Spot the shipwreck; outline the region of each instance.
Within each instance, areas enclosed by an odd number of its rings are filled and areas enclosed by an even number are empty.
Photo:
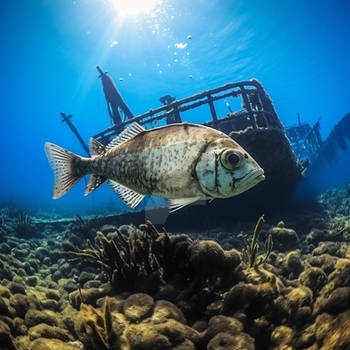
[[[265,207],[272,202],[277,204],[287,199],[301,179],[306,176],[310,168],[319,166],[324,161],[332,161],[339,148],[346,150],[350,139],[350,113],[345,116],[334,128],[327,140],[323,141],[320,135],[320,120],[313,126],[301,122],[299,114],[297,125],[285,127],[277,115],[271,99],[260,82],[255,79],[231,83],[178,100],[169,94],[160,98],[161,106],[136,116],[131,111],[118,90],[112,78],[98,66],[97,67],[102,84],[108,112],[112,126],[92,136],[102,143],[107,144],[131,123],[136,122],[147,128],[186,121],[194,122],[188,118],[183,118],[183,113],[203,106],[207,107],[206,121],[201,124],[215,128],[227,134],[240,144],[255,158],[265,171],[266,180],[245,193],[231,199],[217,200],[208,205],[193,205],[173,214],[167,219],[167,223],[179,223],[180,217],[188,223],[187,217],[201,217],[201,222],[204,226],[215,221],[219,224],[232,219],[233,212],[238,216],[248,212],[254,213],[254,208],[260,208],[263,203]],[[155,208],[146,212],[141,204],[140,208],[117,215],[114,220],[122,224],[126,219],[135,223],[144,223],[145,217],[162,222],[167,215],[167,208]],[[85,152],[89,153],[88,147],[71,120],[72,116],[61,112],[63,119],[78,138]],[[229,102],[233,100],[241,99],[240,108],[233,110]],[[220,103],[226,106],[224,115],[220,117],[216,107]],[[204,218],[208,217],[208,224]]]

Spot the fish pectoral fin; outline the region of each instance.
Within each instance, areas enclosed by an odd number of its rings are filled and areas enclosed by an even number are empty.
[[[169,210],[170,212],[174,212],[184,207],[197,201],[201,199],[202,198],[196,197],[192,197],[190,198],[184,198],[172,199],[168,199],[168,204]]]
[[[146,130],[142,126],[135,122],[134,121],[131,125],[126,128],[117,136],[106,146],[107,151],[108,150],[118,145],[119,145],[135,136]]]
[[[107,180],[106,178],[101,176],[92,174],[86,187],[84,194],[86,196],[88,195],[96,189],[101,185]]]
[[[131,208],[135,208],[143,199],[145,195],[139,193],[112,180],[108,180],[108,183],[123,201],[125,204]]]

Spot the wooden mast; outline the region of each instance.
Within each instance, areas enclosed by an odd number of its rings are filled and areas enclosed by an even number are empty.
[[[63,117],[62,122],[66,122],[68,126],[75,135],[87,154],[88,155],[90,155],[89,149],[85,143],[83,139],[74,125],[71,120],[72,116],[73,115],[66,115],[66,114],[62,112],[59,114]]]

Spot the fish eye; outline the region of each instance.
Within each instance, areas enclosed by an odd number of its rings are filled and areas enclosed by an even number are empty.
[[[225,151],[221,154],[220,160],[222,164],[226,169],[231,170],[235,168],[239,164],[241,160],[241,156],[239,153],[229,150]]]

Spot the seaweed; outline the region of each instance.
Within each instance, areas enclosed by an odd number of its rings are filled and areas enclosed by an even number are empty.
[[[112,315],[110,309],[110,301],[108,297],[106,297],[104,303],[103,311],[102,313],[97,310],[91,306],[85,304],[81,304],[80,310],[81,324],[78,331],[86,335],[82,338],[83,342],[87,349],[96,349],[105,350],[120,349],[119,335],[114,332],[112,325]]]
[[[30,215],[29,215],[24,211],[19,211],[16,216],[13,225],[13,229],[18,237],[30,237],[34,235],[35,233],[35,228],[33,225],[32,219]]]
[[[247,264],[252,268],[264,264],[267,260],[273,248],[273,241],[272,236],[273,235],[269,234],[265,242],[264,247],[264,254],[259,256],[258,255],[258,251],[260,247],[259,238],[260,232],[265,221],[264,219],[264,215],[261,215],[257,221],[251,241],[244,241],[245,246],[242,251],[242,261]]]
[[[142,230],[133,229],[128,238],[123,237],[119,230],[117,230],[117,237],[115,241],[106,237],[101,231],[97,231],[97,246],[93,246],[90,240],[88,243],[88,248],[78,251],[72,251],[65,253],[71,258],[87,258],[99,264],[107,276],[113,287],[117,290],[129,290],[134,291],[141,290],[154,291],[163,281],[163,271],[156,256],[153,246],[153,242],[160,234],[150,222],[141,226]]]

